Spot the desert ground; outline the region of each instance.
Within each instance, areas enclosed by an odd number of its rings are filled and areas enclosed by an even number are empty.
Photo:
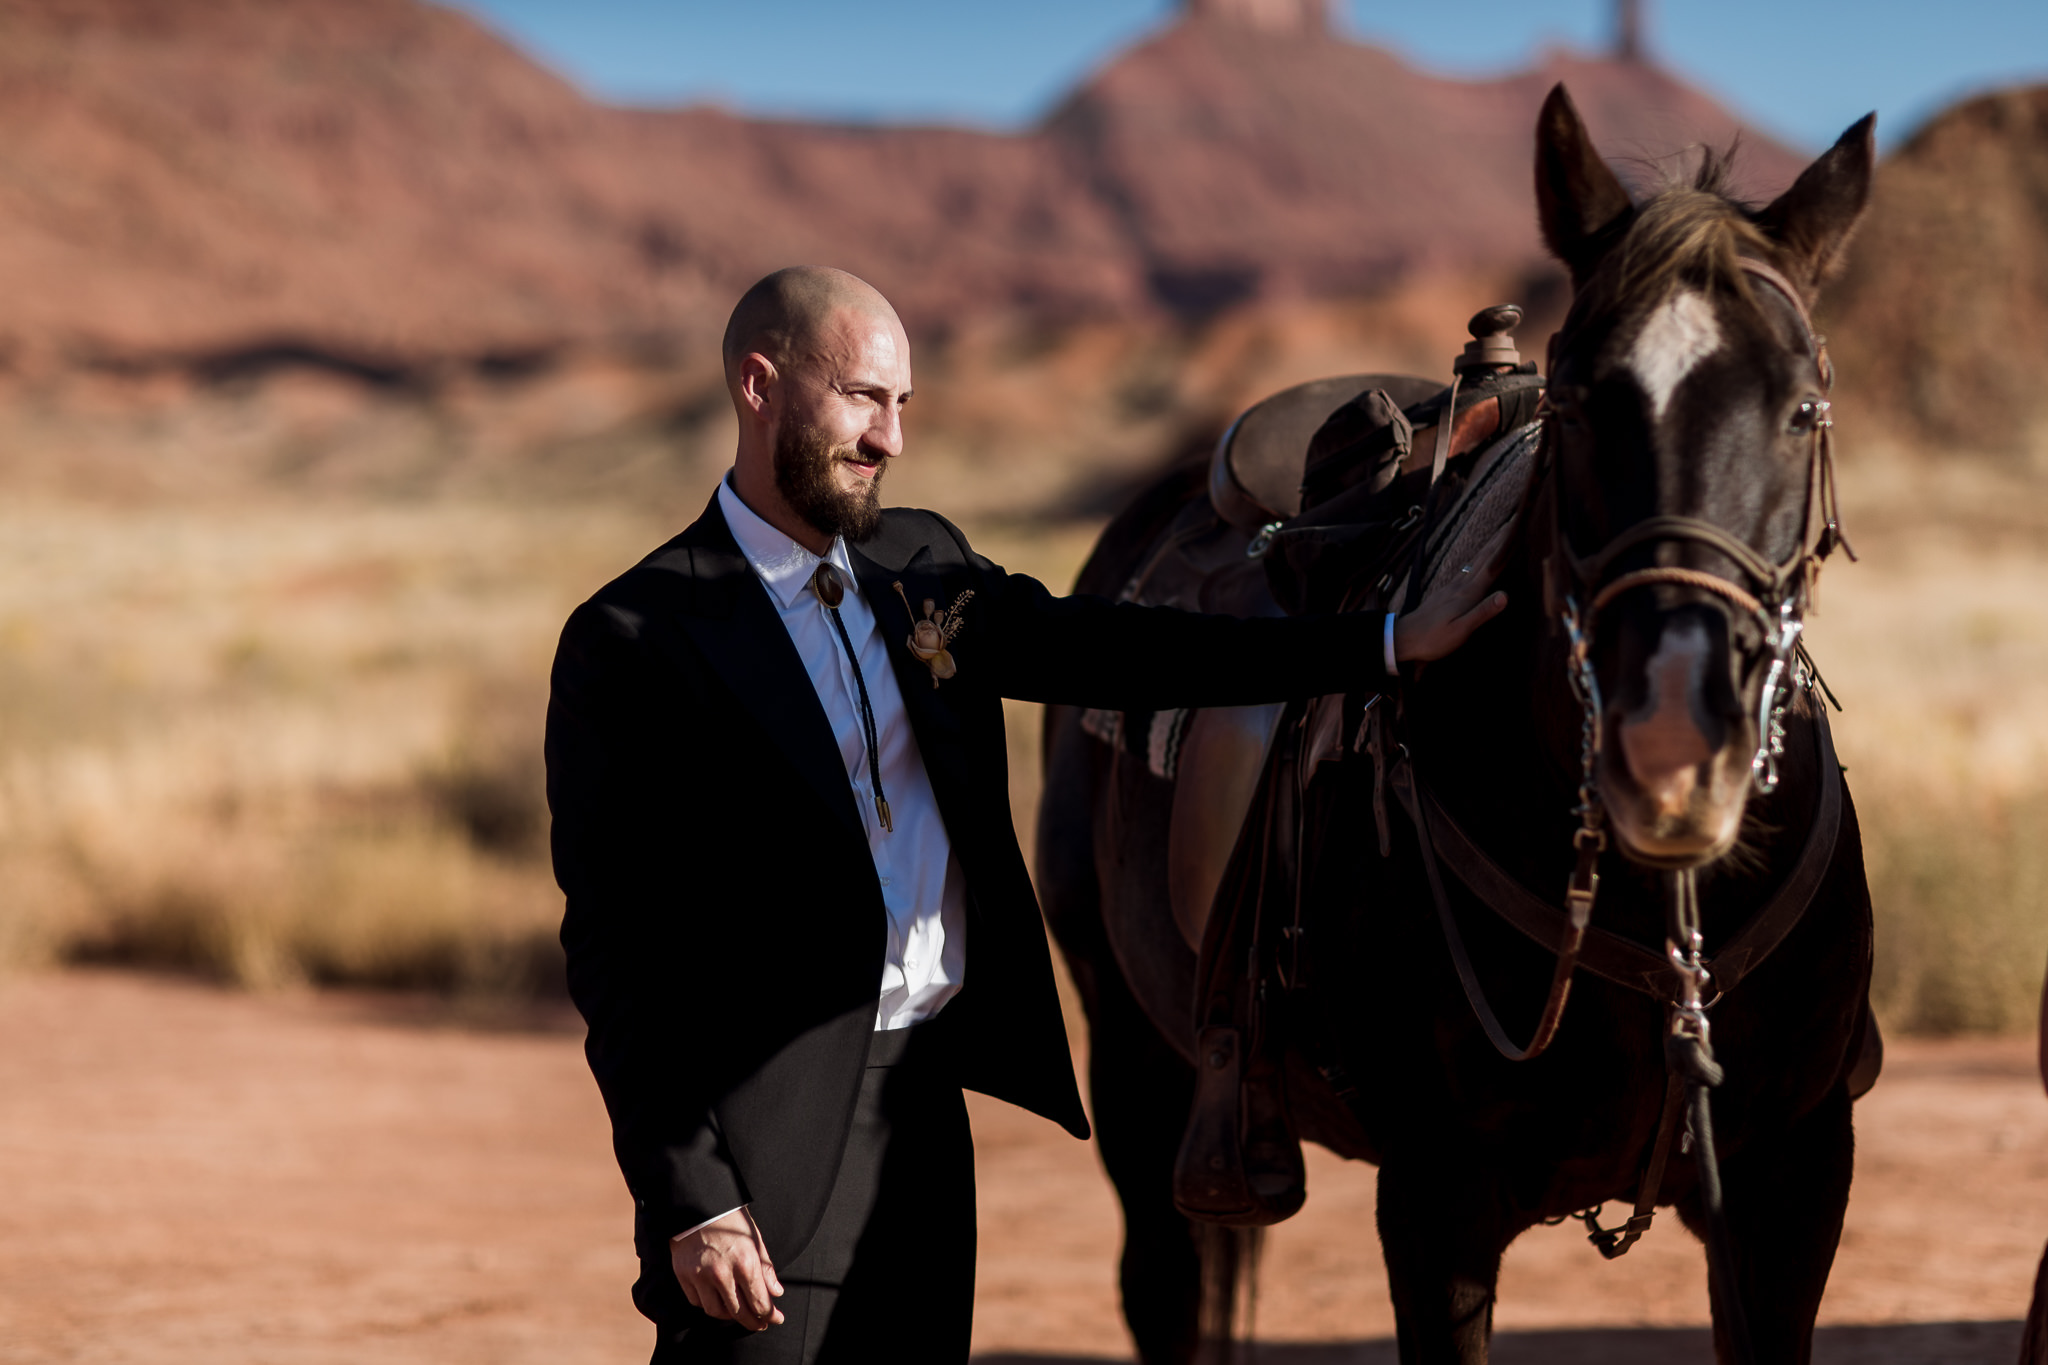
[[[630,1306],[630,1205],[610,1158],[605,1119],[570,1020],[558,1011],[464,1021],[438,996],[353,992],[238,993],[187,981],[117,971],[16,975],[0,994],[0,1162],[9,1173],[0,1212],[0,1361],[175,1365],[464,1365],[575,1364],[643,1360],[651,1334]],[[2048,1219],[2048,1108],[2024,1039],[1897,1042],[1881,1085],[1860,1104],[1858,1174],[1815,1357],[1828,1365],[2002,1365],[2011,1360]],[[1114,1294],[1117,1212],[1091,1146],[998,1101],[973,1103],[982,1217],[975,1352],[988,1363],[1129,1361]],[[1701,1249],[1666,1217],[1623,1261],[1605,1264],[1571,1227],[1537,1230],[1510,1251],[1497,1314],[1502,1365],[1641,1360],[1709,1362]],[[1392,1321],[1373,1227],[1373,1172],[1311,1149],[1309,1205],[1271,1233],[1260,1275],[1255,1360],[1281,1365],[1390,1365]]]

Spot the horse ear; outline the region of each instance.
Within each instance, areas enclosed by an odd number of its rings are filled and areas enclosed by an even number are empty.
[[[1871,113],[1847,130],[1833,147],[1808,167],[1785,193],[1764,210],[1758,219],[1764,230],[1785,248],[1790,275],[1810,296],[1836,265],[1867,205],[1874,171],[1874,127],[1876,114]]]
[[[1611,169],[1601,160],[1563,83],[1549,92],[1538,118],[1535,175],[1538,210],[1544,238],[1553,253],[1567,266],[1575,285],[1580,284],[1633,218],[1634,208],[1629,195]]]

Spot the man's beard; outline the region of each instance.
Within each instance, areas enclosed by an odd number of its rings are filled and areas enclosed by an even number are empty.
[[[827,435],[816,426],[787,426],[778,434],[773,463],[776,487],[795,514],[824,534],[841,536],[853,544],[867,541],[878,531],[880,523],[879,484],[886,465],[886,457],[878,458],[876,472],[852,492],[841,491],[834,478],[836,465],[854,460],[860,453],[856,444],[834,446]]]

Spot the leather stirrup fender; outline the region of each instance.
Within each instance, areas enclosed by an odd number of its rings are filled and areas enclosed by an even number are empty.
[[[1204,1221],[1228,1222],[1252,1213],[1257,1207],[1243,1166],[1242,1115],[1243,1048],[1237,1028],[1209,1026],[1198,1033],[1195,1095],[1173,1172],[1173,1202],[1184,1215]]]

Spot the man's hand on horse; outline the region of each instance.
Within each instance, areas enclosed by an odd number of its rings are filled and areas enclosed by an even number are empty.
[[[750,1330],[759,1331],[784,1322],[785,1314],[771,1301],[785,1292],[749,1211],[742,1207],[671,1243],[672,1269],[687,1300],[713,1319],[736,1321]]]
[[[1491,538],[1470,564],[1461,568],[1423,598],[1414,611],[1399,617],[1394,628],[1395,656],[1401,662],[1424,662],[1440,659],[1458,650],[1477,629],[1506,609],[1507,594],[1489,590],[1503,568],[1516,521],[1512,520]]]

